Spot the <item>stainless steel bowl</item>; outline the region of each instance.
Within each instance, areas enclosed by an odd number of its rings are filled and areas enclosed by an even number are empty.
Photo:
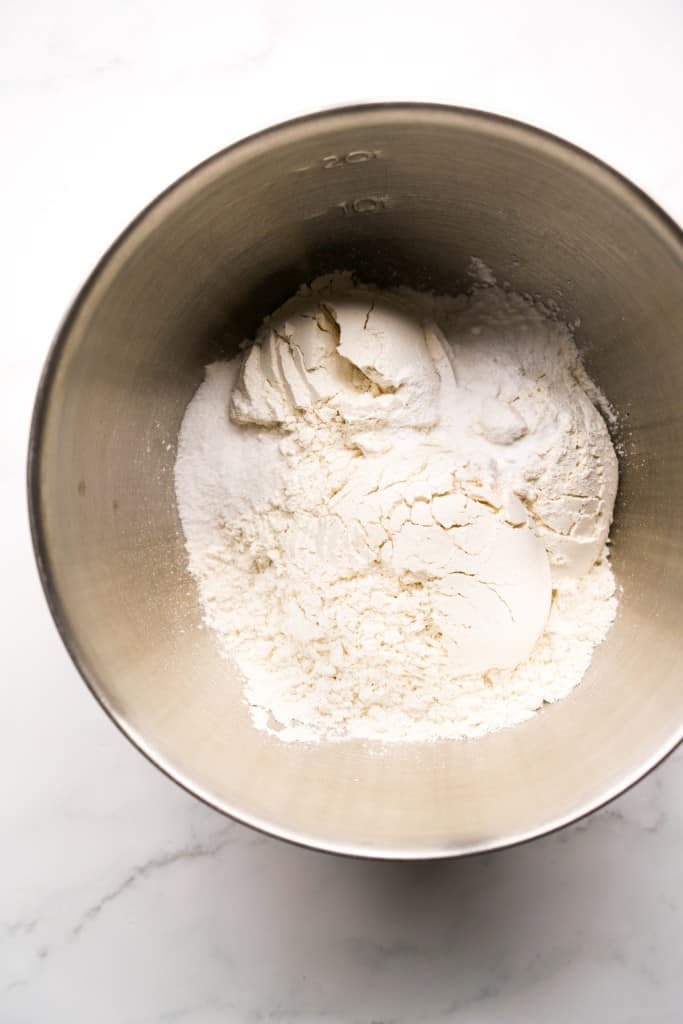
[[[429,858],[489,850],[542,834],[582,816],[628,787],[671,751],[683,735],[682,623],[683,611],[683,374],[682,239],[677,227],[644,195],[608,167],[556,138],[509,120],[462,109],[399,103],[335,110],[274,127],[218,154],[173,185],[133,223],[102,259],[71,308],[50,353],[37,397],[29,457],[30,510],[38,566],[55,621],[84,680],[124,733],[174,780],[223,812],[280,837],[330,851],[390,858]],[[477,255],[517,289],[555,301],[563,317],[582,320],[577,335],[591,372],[621,415],[623,450],[612,559],[623,593],[617,622],[575,693],[525,724],[476,741],[382,746],[369,744],[287,745],[252,728],[239,689],[200,622],[195,586],[189,576],[173,491],[174,446],[182,416],[210,357],[229,351],[300,284],[323,272],[347,267],[376,282],[455,292],[465,285],[469,257]]]

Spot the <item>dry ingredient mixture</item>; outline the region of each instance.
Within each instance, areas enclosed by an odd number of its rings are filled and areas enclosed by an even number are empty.
[[[586,375],[570,331],[540,305],[489,282],[456,299],[356,286],[349,275],[334,275],[305,288],[268,319],[237,359],[211,364],[183,419],[175,472],[178,507],[205,618],[223,652],[239,670],[254,723],[285,740],[318,741],[353,737],[387,741],[472,737],[525,720],[544,703],[562,698],[579,682],[616,613],[615,584],[606,551],[618,479],[617,460],[602,413],[605,401]]]

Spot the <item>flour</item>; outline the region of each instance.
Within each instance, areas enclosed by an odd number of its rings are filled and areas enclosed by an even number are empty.
[[[206,623],[214,630],[222,652],[238,667],[254,723],[286,740],[361,738],[394,741],[474,736],[521,721],[546,702],[565,696],[580,680],[616,613],[615,587],[605,551],[617,485],[617,459],[569,330],[531,302],[491,285],[458,300],[354,287],[347,275],[316,281],[265,322],[254,342],[237,359],[208,366],[205,381],[188,407],[181,429],[176,469],[178,506]]]

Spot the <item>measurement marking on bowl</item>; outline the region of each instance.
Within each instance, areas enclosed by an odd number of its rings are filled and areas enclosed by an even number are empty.
[[[346,215],[369,213],[376,213],[386,209],[389,203],[389,197],[385,195],[381,196],[376,195],[374,196],[367,196],[345,201],[338,204]]]
[[[346,153],[336,154],[331,154],[323,157],[321,162],[323,169],[330,169],[337,166],[366,162],[373,159],[377,159],[381,157],[381,150],[370,151],[364,150],[354,150]]]
[[[328,170],[337,167],[349,166],[383,158],[382,150],[363,150],[359,149],[341,153],[329,154],[315,159],[313,163],[309,163],[292,169],[292,173],[299,174],[321,169]]]

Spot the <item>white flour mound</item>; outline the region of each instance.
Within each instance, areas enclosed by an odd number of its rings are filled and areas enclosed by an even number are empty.
[[[475,736],[522,721],[547,701],[561,699],[579,682],[616,613],[616,595],[606,547],[617,485],[617,459],[570,332],[531,302],[491,285],[458,300],[356,287],[341,274],[306,288],[265,322],[253,344],[234,360],[211,365],[183,420],[175,472],[178,506],[206,622],[215,632],[222,651],[239,669],[254,722],[285,740],[364,738],[398,742]]]

